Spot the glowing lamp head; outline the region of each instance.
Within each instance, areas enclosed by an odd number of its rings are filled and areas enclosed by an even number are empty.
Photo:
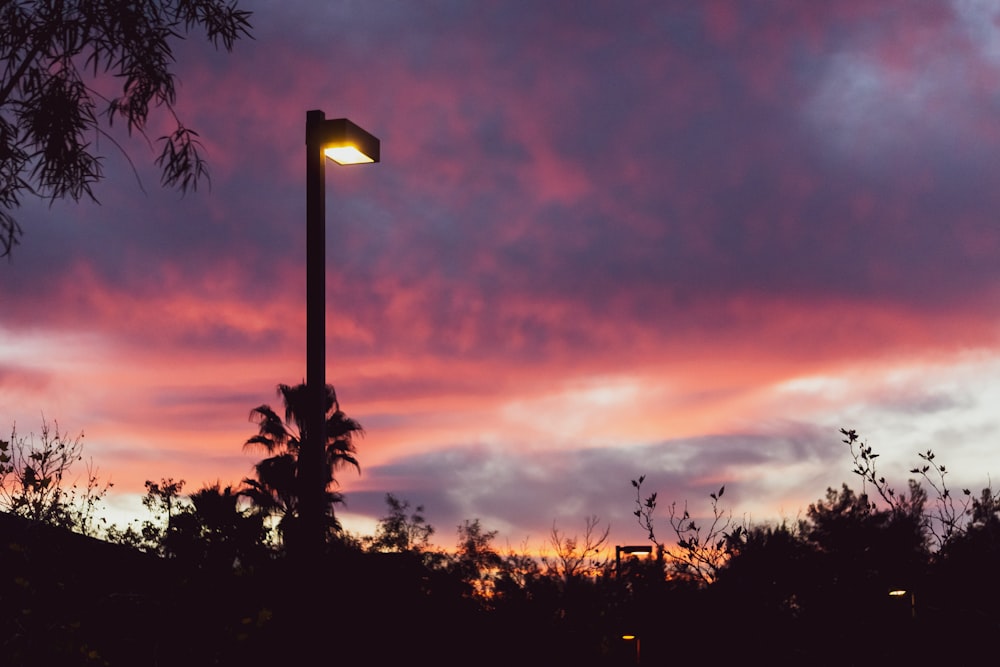
[[[324,148],[323,152],[326,157],[342,165],[373,163],[374,159],[370,156],[365,154],[355,146],[351,145],[345,146],[333,146]]]
[[[628,546],[616,546],[616,554],[623,554],[637,556],[642,556],[652,554],[652,547],[645,545],[630,545]]]
[[[311,149],[321,151],[325,156],[342,165],[374,163],[380,161],[380,140],[347,119],[326,119],[322,111],[309,111],[307,115],[306,143]]]

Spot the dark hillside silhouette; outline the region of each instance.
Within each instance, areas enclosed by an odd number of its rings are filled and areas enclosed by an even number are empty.
[[[212,596],[202,595],[197,581],[184,575],[176,563],[120,545],[111,544],[65,530],[0,513],[0,530],[3,537],[0,553],[0,611],[3,634],[0,649],[5,664],[19,666],[165,664],[213,664],[206,659],[222,652],[226,636],[240,627],[239,602],[217,590]]]

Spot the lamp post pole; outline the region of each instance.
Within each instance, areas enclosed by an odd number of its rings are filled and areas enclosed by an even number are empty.
[[[322,127],[326,117],[323,111],[307,111],[306,126],[306,246],[306,345],[307,349],[306,380],[308,401],[305,436],[300,444],[298,474],[301,532],[297,537],[306,553],[313,553],[322,548],[325,538],[323,532],[325,484],[323,480],[323,457],[326,439],[325,370],[326,361],[325,338],[325,160],[323,152]]]
[[[306,113],[306,350],[307,411],[298,458],[297,480],[299,499],[299,525],[295,539],[302,554],[317,558],[325,546],[327,525],[326,491],[329,473],[325,451],[327,438],[326,427],[327,397],[326,369],[325,174],[325,161],[327,157],[341,164],[354,164],[378,162],[380,158],[380,140],[346,119],[326,119],[323,110],[313,110]]]

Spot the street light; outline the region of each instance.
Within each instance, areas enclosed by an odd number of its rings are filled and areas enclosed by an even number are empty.
[[[298,469],[300,488],[300,520],[303,528],[304,550],[318,555],[325,541],[325,501],[326,481],[324,467],[326,437],[325,268],[325,157],[342,164],[357,164],[380,162],[380,143],[378,139],[347,119],[326,119],[323,110],[313,110],[306,113],[306,245],[306,308],[307,366],[306,381],[309,400],[306,421],[306,433],[300,446]]]
[[[635,662],[634,664],[638,665],[641,661],[640,644],[640,640],[638,636],[634,634],[622,634],[621,638],[624,642],[634,641],[635,651],[634,655],[635,657]]]
[[[910,609],[910,614],[911,618],[916,618],[915,592],[911,590],[901,589],[893,589],[888,592],[889,596],[896,599],[904,599],[908,598]]]
[[[621,558],[623,554],[634,556],[652,554],[652,548],[647,545],[615,545],[615,576],[616,580],[621,580]],[[621,635],[621,639],[626,642],[634,642],[635,654],[635,664],[640,664],[640,641],[638,635],[633,633],[625,633]],[[623,590],[629,586],[627,581],[623,586]],[[630,623],[634,623],[634,618]]]
[[[615,555],[616,563],[615,572],[616,578],[620,576],[621,560],[621,556],[623,553],[629,555],[647,555],[652,553],[652,548],[647,545],[634,545],[622,546],[616,545],[615,550]]]

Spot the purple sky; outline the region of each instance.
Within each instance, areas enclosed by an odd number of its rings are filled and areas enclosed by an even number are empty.
[[[724,484],[734,515],[760,521],[796,516],[831,485],[855,481],[839,427],[855,428],[880,452],[883,471],[902,487],[918,452],[932,447],[953,472],[952,485],[984,486],[1000,468],[1000,374],[1000,6],[975,0],[947,2],[340,2],[249,2],[256,36],[225,56],[192,38],[178,50],[179,116],[204,139],[212,185],[184,198],[159,188],[150,145],[115,133],[136,167],[104,138],[106,181],[96,190],[102,205],[30,202],[16,213],[26,233],[11,262],[0,262],[0,417],[37,433],[43,415],[69,432],[85,431],[86,451],[115,486],[109,505],[138,518],[143,479],[184,478],[192,492],[207,482],[237,483],[260,455],[242,452],[252,406],[276,402],[275,385],[301,381],[305,373],[304,122],[309,108],[350,119],[382,139],[382,164],[327,170],[328,270],[328,373],[347,412],[367,428],[358,450],[363,474],[340,473],[349,526],[364,532],[383,511],[386,491],[425,505],[441,546],[453,545],[455,524],[476,517],[512,544],[543,541],[554,521],[567,533],[581,532],[585,515],[600,515],[619,545],[645,537],[634,521],[630,480],[645,473],[649,490],[704,512],[708,494]],[[157,117],[149,136],[164,134],[167,119]]]

